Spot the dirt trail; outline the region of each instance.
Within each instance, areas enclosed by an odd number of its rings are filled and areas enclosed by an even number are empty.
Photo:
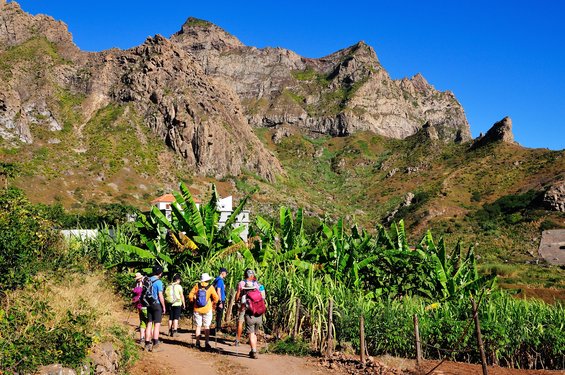
[[[363,370],[350,361],[341,362],[337,361],[329,366],[321,366],[318,360],[311,358],[285,356],[270,354],[260,354],[258,359],[250,359],[248,355],[250,348],[246,343],[236,348],[233,344],[233,338],[227,339],[211,337],[212,351],[203,351],[196,348],[192,340],[193,331],[189,329],[179,329],[180,336],[172,338],[163,334],[166,328],[162,328],[162,344],[159,352],[141,352],[140,359],[128,373],[132,375],[215,375],[223,374],[238,375],[292,375],[296,374],[305,375],[320,375],[329,373],[339,375],[355,373],[364,374],[425,374],[436,366],[439,361],[424,361],[420,371],[416,370],[415,361],[406,359],[386,356],[378,358],[376,367]],[[482,375],[481,365],[446,361],[432,373],[436,375],[449,375],[470,374]],[[531,370],[522,370],[488,366],[488,373],[492,375],[565,375],[565,371]],[[127,320],[124,313],[124,322],[133,332],[137,323],[137,317],[131,314]],[[184,318],[181,323],[189,322],[189,318]],[[163,327],[166,327],[167,320],[165,317]]]
[[[295,374],[316,375],[327,373],[327,369],[318,366],[315,360],[270,354],[260,354],[258,359],[251,359],[248,355],[250,349],[248,344],[242,344],[238,347],[233,346],[232,338],[228,339],[218,338],[217,343],[215,337],[211,337],[211,345],[214,349],[208,352],[195,348],[192,338],[193,330],[179,329],[179,337],[172,338],[162,334],[167,329],[161,328],[161,335],[162,344],[159,352],[141,352],[141,358],[130,371],[131,375],[143,375],[147,374],[156,375],[188,375],[192,374],[205,375],[227,374],[244,375],[262,374],[285,375]],[[136,317],[132,317],[127,323],[131,329],[135,329]],[[164,318],[164,328],[168,322]]]

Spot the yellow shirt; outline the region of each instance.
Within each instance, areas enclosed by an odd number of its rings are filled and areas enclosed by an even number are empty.
[[[206,291],[206,295],[207,303],[204,307],[197,307],[195,303],[196,296],[200,285],[204,287],[208,286],[209,282],[202,282],[195,285],[190,292],[188,297],[190,302],[191,300],[194,304],[194,311],[202,314],[206,314],[212,310],[212,300],[215,304],[219,301],[219,297],[214,287],[210,286]]]

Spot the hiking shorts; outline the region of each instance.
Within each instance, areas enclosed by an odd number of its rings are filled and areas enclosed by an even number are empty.
[[[256,317],[252,315],[247,315],[246,313],[245,318],[246,328],[246,332],[248,335],[252,333],[257,333],[261,328],[262,330],[262,320],[263,322],[262,316]]]
[[[210,326],[212,321],[213,312],[209,311],[208,313],[203,314],[196,312],[194,312],[194,317],[197,327],[204,326],[205,329],[209,329]]]
[[[162,321],[162,308],[160,304],[158,303],[154,303],[154,304],[150,306],[147,308],[148,322],[159,323],[163,322]]]
[[[183,306],[170,306],[169,309],[169,319],[172,320],[179,320],[180,318],[182,307]]]
[[[140,330],[144,330],[146,328],[148,320],[147,309],[146,307],[142,307],[144,308],[138,309],[139,315],[140,324],[139,325]]]

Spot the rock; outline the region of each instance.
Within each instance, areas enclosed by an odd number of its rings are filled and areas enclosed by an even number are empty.
[[[89,357],[92,363],[91,368],[94,369],[94,374],[99,375],[113,375],[118,373],[119,367],[119,358],[118,354],[114,348],[112,343],[107,342],[105,343],[99,344],[94,347]]]
[[[43,366],[41,367],[37,370],[36,375],[76,375],[76,372],[72,369],[66,368],[64,367],[60,364],[51,364],[53,365]]]
[[[565,212],[565,180],[560,180],[560,181],[553,183],[546,191],[543,197],[543,202],[544,206],[553,211]]]
[[[357,131],[368,130],[387,137],[404,138],[415,133],[427,123],[435,129],[437,137],[447,141],[461,142],[471,139],[469,127],[463,109],[451,92],[438,92],[419,73],[411,79],[392,80],[381,65],[374,50],[362,41],[320,59],[304,58],[291,51],[281,48],[267,48],[259,49],[247,46],[220,28],[206,21],[193,21],[189,19],[178,33],[171,36],[171,41],[190,53],[203,68],[205,73],[228,83],[242,101],[247,119],[254,126],[271,126],[285,122],[310,131],[337,136],[347,135]]]
[[[486,134],[475,139],[471,147],[473,149],[479,148],[492,143],[500,142],[512,144],[517,144],[514,140],[514,136],[512,132],[512,121],[510,117],[506,117],[496,123],[488,130]]]

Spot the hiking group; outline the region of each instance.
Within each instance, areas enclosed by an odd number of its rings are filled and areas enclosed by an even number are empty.
[[[182,309],[186,310],[189,303],[192,307],[193,315],[193,321],[196,325],[194,336],[196,340],[196,347],[201,348],[201,335],[204,334],[204,349],[208,350],[213,349],[209,343],[210,333],[210,328],[215,311],[215,333],[216,337],[223,332],[222,327],[222,320],[226,308],[225,304],[226,300],[225,279],[228,273],[227,268],[221,268],[216,278],[212,282],[212,277],[207,273],[202,274],[199,281],[195,283],[185,299],[180,274],[175,274],[172,278],[172,283],[165,288],[162,280],[163,270],[161,266],[157,265],[153,267],[151,276],[144,276],[140,273],[135,274],[135,285],[132,290],[133,296],[132,300],[139,313],[139,344],[144,345],[145,351],[158,351],[161,345],[159,339],[162,316],[169,311],[168,328],[169,337],[179,337],[178,328]],[[237,328],[236,337],[233,344],[239,347],[245,322],[246,332],[251,350],[249,354],[250,358],[257,358],[257,332],[262,328],[263,316],[266,310],[264,286],[257,281],[255,273],[252,269],[245,269],[244,278],[237,285],[237,291],[235,297],[237,313]]]

